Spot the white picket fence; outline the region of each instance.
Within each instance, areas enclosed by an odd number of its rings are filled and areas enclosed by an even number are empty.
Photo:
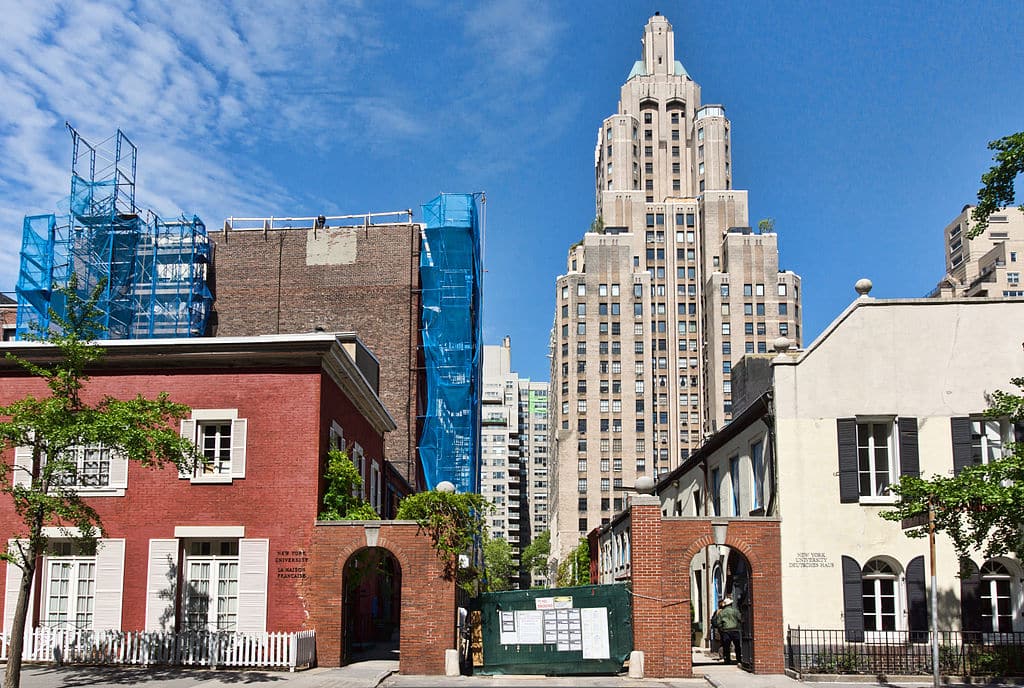
[[[316,658],[315,630],[286,633],[179,632],[103,631],[37,627],[27,637],[22,656],[24,661],[65,663],[139,665],[174,665],[216,668],[223,667],[286,668],[292,671],[299,668],[315,666]],[[8,650],[7,637],[0,633],[0,661],[6,661]]]

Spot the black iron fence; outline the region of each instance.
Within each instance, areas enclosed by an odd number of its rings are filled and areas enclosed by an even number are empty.
[[[931,634],[927,632],[890,631],[861,633],[856,641],[850,641],[845,630],[798,628],[787,629],[786,660],[788,668],[803,674],[929,675],[933,673]],[[995,633],[939,631],[939,671],[944,675],[979,676],[1024,676],[1024,633]]]

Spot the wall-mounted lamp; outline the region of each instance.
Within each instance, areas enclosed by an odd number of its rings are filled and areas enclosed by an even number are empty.
[[[721,546],[725,544],[727,537],[728,521],[712,521],[712,529],[713,539],[716,545]]]

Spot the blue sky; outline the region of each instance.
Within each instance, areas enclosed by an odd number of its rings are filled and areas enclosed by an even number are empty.
[[[415,208],[442,192],[487,192],[484,331],[487,344],[512,336],[513,367],[525,376],[546,380],[555,277],[565,270],[565,253],[594,216],[593,149],[600,121],[616,110],[619,88],[640,53],[643,24],[658,9],[675,28],[677,57],[702,88],[703,103],[723,103],[732,122],[734,186],[750,192],[751,220],[773,216],[780,237],[781,265],[803,276],[804,330],[808,343],[853,299],[856,278],[871,277],[877,298],[925,295],[943,274],[942,229],[976,195],[980,175],[991,164],[986,142],[1024,128],[1024,2],[532,2],[507,0],[485,3],[262,0],[258,3],[177,0],[173,2],[5,2],[5,29],[0,61],[0,291],[14,291],[22,215],[53,211],[67,194],[71,141],[62,124],[68,119],[88,140],[102,140],[119,127],[140,146],[137,199],[163,216],[198,213],[212,230],[228,216],[344,214]]]

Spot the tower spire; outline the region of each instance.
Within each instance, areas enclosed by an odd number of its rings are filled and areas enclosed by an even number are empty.
[[[675,61],[674,52],[674,34],[671,25],[666,18],[659,13],[655,13],[646,24],[643,41],[645,67],[647,75],[660,74],[673,74]]]

